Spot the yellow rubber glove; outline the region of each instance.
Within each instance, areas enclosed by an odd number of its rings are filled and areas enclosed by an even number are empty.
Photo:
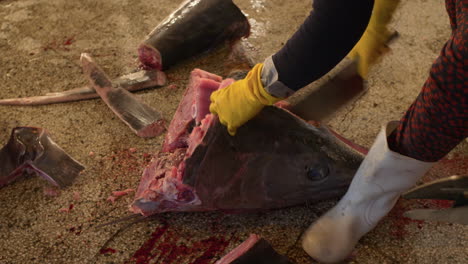
[[[212,93],[210,97],[211,101],[210,108],[210,112],[217,114],[221,123],[226,126],[230,135],[234,136],[238,128],[258,114],[262,110],[265,105],[271,105],[281,100],[281,98],[277,98],[269,94],[265,89],[261,81],[261,72],[263,68],[263,64],[261,63],[254,66],[244,79],[237,81],[226,87]]]
[[[348,57],[357,60],[358,64],[358,73],[364,78],[366,78],[370,67],[371,66],[376,63],[381,56],[389,50],[388,46],[386,45],[392,33],[388,30],[387,25],[391,20],[394,12],[400,0],[375,0],[371,17],[368,25],[362,37],[349,54]]]

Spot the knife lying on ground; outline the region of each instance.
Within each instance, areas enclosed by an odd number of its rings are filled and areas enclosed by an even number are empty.
[[[442,222],[456,223],[468,225],[468,175],[461,176],[457,175],[445,178],[428,183],[415,188],[405,193],[402,197],[406,199],[425,199],[448,200],[454,201],[452,208],[442,209],[417,209],[411,210],[405,213],[404,216],[412,219],[419,220],[441,221]]]

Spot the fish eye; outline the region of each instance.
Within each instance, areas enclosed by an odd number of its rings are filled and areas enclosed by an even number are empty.
[[[318,165],[320,166],[316,166],[306,167],[306,173],[308,178],[313,181],[317,181],[325,179],[329,174],[330,172],[328,166]]]

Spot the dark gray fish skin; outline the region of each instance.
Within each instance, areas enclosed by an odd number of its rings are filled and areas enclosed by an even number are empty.
[[[240,212],[275,209],[340,197],[345,193],[364,156],[339,140],[325,127],[317,128],[286,111],[276,107],[266,107],[261,113],[240,128],[235,136],[231,136],[217,118],[212,118],[205,131],[200,132],[201,137],[199,142],[189,140],[189,148],[181,148],[171,153],[162,152],[146,167],[131,208],[133,212],[148,215],[170,211],[204,211],[215,210]]]
[[[151,32],[142,43],[139,48],[139,58],[143,65],[149,68],[164,70],[169,68],[180,61],[201,53],[225,41],[232,42],[248,36],[250,32],[250,25],[240,9],[230,0],[187,0],[182,3],[181,6],[170,15]]]
[[[185,162],[185,173],[183,179],[184,184],[194,187],[199,198],[204,206],[224,210],[248,210],[280,208],[339,197],[346,191],[364,156],[341,142],[325,127],[318,128],[311,125],[283,110],[275,107],[266,107],[260,114],[240,128],[234,137],[230,136],[223,125],[217,121],[206,133],[203,140]]]
[[[71,185],[74,180],[85,167],[71,157],[52,140],[44,129],[31,127],[17,127],[12,130],[11,136],[8,142],[0,151],[0,187],[10,183],[27,172],[34,172],[47,180],[53,184],[62,188]]]
[[[103,100],[115,114],[135,132],[138,136],[145,137],[154,137],[160,135],[165,129],[165,122],[161,114],[137,98],[137,97],[121,87],[117,84],[114,84],[101,68],[93,61],[89,54],[83,53],[81,59],[83,70],[85,74],[88,78],[92,86]]]
[[[0,99],[0,105],[18,105],[23,106],[42,105],[68,102],[99,98],[99,96],[93,88],[88,86],[77,88],[61,92],[47,93],[46,95],[21,98]],[[158,70],[142,70],[137,72],[121,76],[113,80],[114,83],[129,91],[137,91],[152,87],[159,87],[165,85],[166,81],[166,75],[162,72]]]

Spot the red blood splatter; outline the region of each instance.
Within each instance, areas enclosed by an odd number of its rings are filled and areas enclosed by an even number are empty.
[[[70,48],[66,47],[67,46],[71,45],[75,40],[74,41],[74,37],[70,37],[66,38],[62,41],[56,42],[58,41],[54,40],[42,47],[44,48],[41,48],[45,51],[50,50],[55,50],[70,51]]]
[[[118,197],[124,196],[132,192],[134,192],[134,189],[126,189],[122,191],[114,191],[113,190],[112,195]]]
[[[423,228],[425,221],[421,220],[414,220],[403,216],[404,213],[410,210],[415,209],[425,208],[434,209],[441,209],[453,207],[454,201],[446,200],[420,199],[406,200],[400,199],[388,216],[391,220],[391,229],[390,234],[395,237],[401,239],[405,236],[409,234],[406,228],[410,223],[416,223],[419,229]]]
[[[59,212],[67,212],[67,213],[71,211],[74,207],[73,203],[72,205],[71,203],[68,208],[61,208],[60,207]]]
[[[71,233],[74,233],[76,235],[80,235],[82,230],[82,225],[77,226],[79,227],[72,227],[67,230]]]
[[[138,153],[137,149],[130,148],[116,151],[111,155],[105,157],[102,159],[107,160],[112,162],[112,170],[104,170],[100,173],[101,177],[107,178],[116,179],[120,176],[125,175],[129,173],[135,173],[140,175],[151,160],[152,155],[147,153]]]
[[[164,234],[167,230],[168,229],[168,225],[164,224],[163,226],[159,227],[151,234],[151,238],[144,243],[134,254],[131,260],[135,263],[140,264],[149,263],[150,260],[154,258],[157,254],[151,254],[151,252],[155,246],[157,242]],[[124,263],[130,263],[128,261]]]
[[[71,37],[67,39],[66,39],[64,43],[63,41],[63,45],[70,45],[75,41],[74,38],[75,37]]]
[[[225,248],[229,245],[232,238],[228,240],[226,240],[223,238],[219,238],[211,237],[211,238],[203,240],[199,242],[200,246],[204,246],[209,245],[209,246],[201,256],[196,259],[195,260],[192,264],[206,264],[212,261],[214,257],[218,254],[222,252],[224,252]]]
[[[422,220],[414,220],[404,217],[403,213],[412,209],[428,208],[431,209],[441,209],[453,207],[454,201],[446,200],[422,199],[412,199],[410,200],[400,199],[388,216],[391,222],[391,235],[398,238],[402,238],[409,233],[406,228],[410,223],[416,223],[418,228],[422,228],[424,223]],[[455,175],[465,175],[468,170],[468,159],[466,155],[458,153],[451,153],[449,156],[436,163],[426,175],[424,176],[423,181],[427,183],[436,180]]]
[[[100,249],[99,253],[102,254],[112,254],[117,252],[118,251],[112,248],[102,248],[104,249]]]
[[[123,196],[127,195],[132,192],[134,192],[134,189],[126,189],[122,191],[113,191],[111,195],[107,198],[107,202],[108,201],[112,203],[113,203],[119,198]]]
[[[416,223],[418,226],[418,228],[422,228],[424,221],[420,220],[413,220],[402,215],[411,208],[408,205],[408,201],[404,200],[399,200],[395,206],[391,211],[388,216],[391,220],[391,227],[390,234],[394,237],[399,239],[403,239],[409,233],[406,228],[411,223]]]
[[[213,263],[217,255],[224,252],[225,248],[230,244],[232,237],[229,239],[222,237],[212,237],[199,241],[182,241],[176,232],[170,231],[167,224],[162,225],[164,226],[159,227],[152,233],[151,238],[144,243],[139,250],[136,251],[131,259],[125,262],[126,263],[146,264],[153,263],[176,264],[184,262],[184,263],[197,264],[204,264]]]
[[[418,201],[423,207],[424,208],[442,209],[446,208],[450,208],[453,206],[454,202],[455,201],[445,200],[420,200],[422,201]]]

